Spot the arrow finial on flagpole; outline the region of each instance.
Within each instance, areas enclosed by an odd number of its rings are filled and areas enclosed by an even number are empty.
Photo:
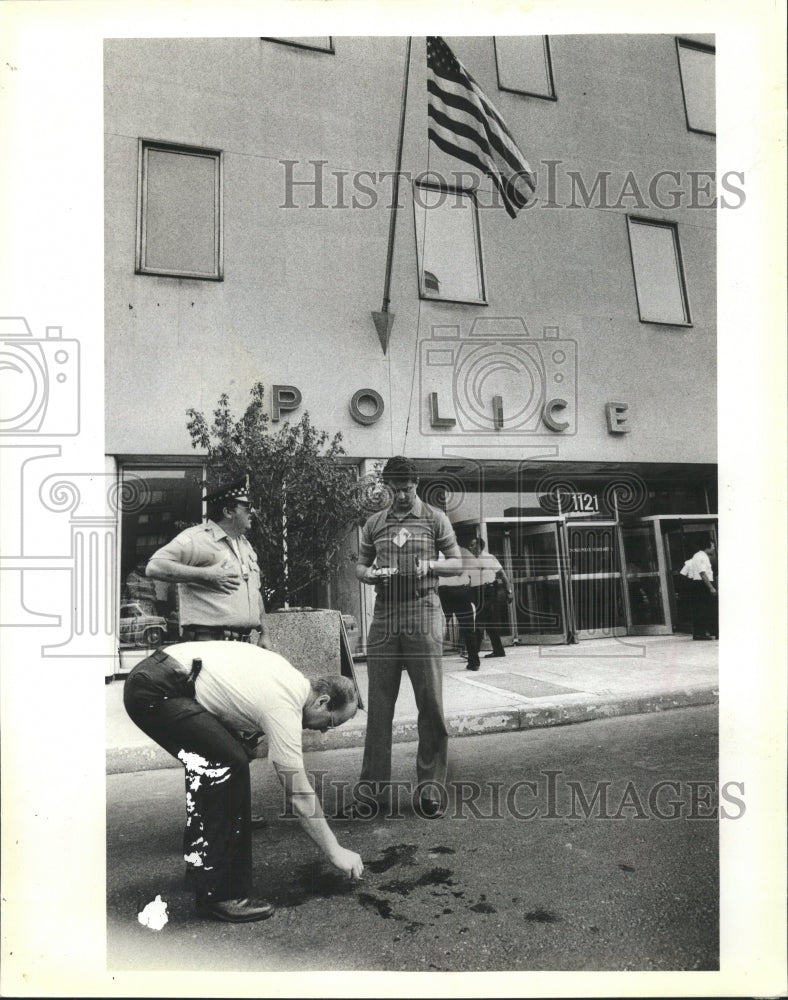
[[[384,355],[386,354],[395,315],[394,313],[387,311],[373,311],[372,315]]]
[[[391,209],[385,279],[382,306],[379,312],[372,311],[372,315],[384,355],[387,351],[395,314],[389,311],[393,254],[394,249],[397,215],[399,203],[399,184],[401,169],[404,132],[412,39],[409,35],[407,40],[397,148],[393,198]]]

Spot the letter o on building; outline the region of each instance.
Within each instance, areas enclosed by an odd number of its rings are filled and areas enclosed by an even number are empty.
[[[350,411],[354,420],[363,425],[370,425],[376,422],[382,415],[384,411],[384,402],[382,397],[376,390],[369,388],[364,388],[356,391],[350,402]],[[362,403],[366,405],[362,411]],[[371,402],[372,408],[368,407]]]

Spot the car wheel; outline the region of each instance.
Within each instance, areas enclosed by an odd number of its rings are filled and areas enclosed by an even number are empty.
[[[165,636],[163,629],[159,627],[154,627],[147,630],[145,634],[145,639],[148,646],[158,646],[163,643]]]

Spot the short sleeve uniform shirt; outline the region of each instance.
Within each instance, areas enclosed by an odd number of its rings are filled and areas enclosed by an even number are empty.
[[[687,578],[693,581],[702,581],[701,573],[705,573],[710,583],[715,578],[709,558],[705,551],[699,549],[686,564],[687,573],[685,574]]]
[[[220,563],[235,567],[242,578],[239,588],[229,594],[221,593],[197,583],[178,583],[180,625],[212,625],[239,628],[259,628],[263,614],[260,571],[256,553],[247,539],[242,536],[234,540],[238,548],[220,526],[210,520],[205,523],[186,529],[155,553],[152,558],[170,559],[184,565],[204,567]]]

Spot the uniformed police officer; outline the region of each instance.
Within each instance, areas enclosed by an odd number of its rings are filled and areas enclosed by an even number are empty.
[[[146,575],[154,579],[177,584],[179,600],[179,615],[182,641],[201,641],[218,640],[255,641],[258,646],[270,648],[261,589],[260,572],[256,553],[245,536],[250,526],[253,512],[249,494],[248,475],[206,494],[208,520],[203,524],[187,528],[166,545],[155,552],[147,564]]]
[[[455,535],[446,514],[422,502],[416,495],[418,479],[414,463],[400,455],[387,461],[381,477],[392,495],[391,506],[371,516],[363,525],[357,578],[377,588],[374,614],[367,641],[368,691],[368,717],[360,786],[366,786],[355,807],[355,816],[364,818],[364,810],[358,807],[367,792],[382,805],[390,791],[393,716],[403,668],[408,671],[418,708],[418,744],[417,771],[420,806],[425,816],[434,817],[444,812],[448,738],[443,712],[442,685],[443,614],[437,592],[438,576],[454,576],[463,568]],[[439,552],[446,558],[438,561]]]

